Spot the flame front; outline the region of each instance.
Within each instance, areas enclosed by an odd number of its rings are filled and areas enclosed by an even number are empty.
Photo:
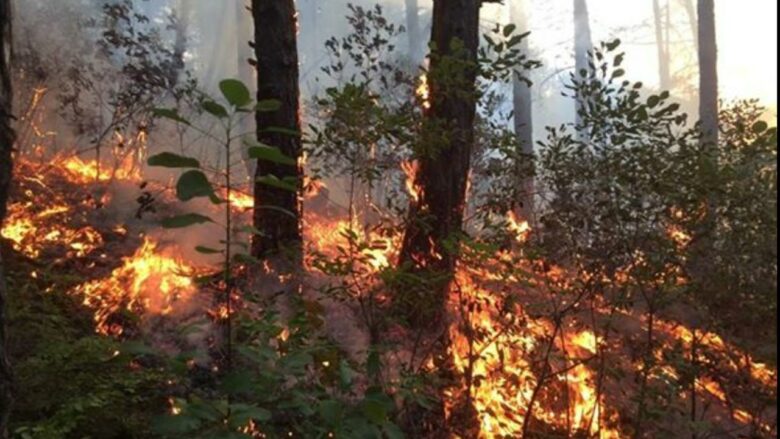
[[[160,250],[153,240],[147,237],[135,254],[123,260],[123,265],[113,271],[109,277],[96,280],[82,285],[73,292],[83,297],[83,303],[95,310],[95,319],[97,331],[104,334],[121,335],[123,331],[121,323],[111,321],[122,309],[139,314],[148,313],[162,315],[170,313],[176,303],[184,302],[193,294],[196,288],[192,279],[195,270],[180,259]]]

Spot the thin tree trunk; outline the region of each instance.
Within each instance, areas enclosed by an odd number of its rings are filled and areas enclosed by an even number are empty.
[[[256,81],[251,62],[255,59],[252,47],[253,31],[251,8],[247,6],[245,0],[238,0],[239,4],[237,8],[236,30],[237,36],[236,40],[238,45],[237,52],[237,64],[238,78],[251,90],[255,89]],[[248,152],[250,146],[243,144],[239,146],[241,152],[241,156],[245,166],[248,180],[252,180],[256,171],[256,162],[250,158]],[[250,133],[253,128],[253,121],[251,117],[245,117],[238,128],[240,134],[244,135]]]
[[[716,148],[718,140],[718,86],[717,63],[717,51],[714,6],[714,0],[698,0],[698,32],[699,48],[698,53],[700,73],[699,102],[699,107],[702,135],[702,142],[712,148]]]
[[[696,50],[698,51],[698,26],[696,13],[694,5],[692,0],[681,0],[683,4],[691,28],[692,36]]]
[[[653,0],[654,22],[658,59],[659,77],[659,82],[661,90],[669,90],[671,86],[670,67],[670,62],[668,50],[668,33],[664,34],[664,27],[662,17],[662,10],[659,0]],[[667,2],[667,15],[669,6]]]
[[[7,203],[13,169],[12,152],[15,139],[15,133],[12,127],[12,90],[11,77],[12,31],[12,9],[11,0],[0,0],[0,227],[5,218],[7,211]],[[0,255],[0,438],[8,438],[8,424],[13,400],[12,389],[12,377],[7,351],[6,316],[5,312],[7,296],[2,255]]]
[[[300,260],[302,207],[299,197],[302,186],[302,169],[300,163],[302,155],[301,125],[299,111],[299,70],[298,63],[296,13],[294,0],[252,0],[252,10],[255,28],[255,50],[257,73],[257,97],[259,101],[272,99],[281,102],[281,107],[275,112],[256,112],[257,137],[260,142],[277,148],[285,155],[296,159],[299,164],[292,166],[258,160],[256,178],[273,176],[281,180],[288,178],[296,179],[295,192],[255,182],[255,195],[254,226],[260,232],[253,241],[252,254],[257,258],[288,251],[291,258]],[[279,128],[297,133],[279,132]],[[273,209],[263,209],[270,205]],[[274,209],[283,209],[285,213]]]
[[[575,50],[575,73],[576,77],[581,78],[581,72],[590,70],[588,65],[589,57],[588,53],[592,50],[592,41],[589,16],[586,0],[574,0],[574,28]],[[580,113],[583,103],[578,101],[576,104],[576,113],[575,120],[578,127],[582,126]]]
[[[533,176],[528,176],[529,172],[533,173],[533,168],[526,165],[533,160],[534,149],[533,136],[533,119],[532,96],[530,87],[526,82],[515,77],[513,85],[514,128],[520,145],[520,149],[523,159],[528,158],[528,162],[519,160],[517,164],[518,185],[521,189],[517,201],[516,211],[522,219],[533,222],[534,214],[534,200],[535,184]],[[529,26],[527,12],[530,4],[525,0],[519,0],[510,4],[510,18],[521,32],[527,31]],[[528,38],[524,38],[519,48],[525,54],[529,54],[529,45]]]
[[[187,48],[188,40],[187,34],[189,27],[191,2],[184,0],[180,0],[175,10],[175,37],[173,51],[173,58],[174,64],[171,70],[169,79],[171,89],[177,85],[181,74],[185,67],[185,63],[184,56]]]
[[[418,0],[405,0],[406,28],[409,45],[409,57],[414,65],[421,63],[423,56],[421,52],[422,33],[420,28],[419,15],[419,9]]]

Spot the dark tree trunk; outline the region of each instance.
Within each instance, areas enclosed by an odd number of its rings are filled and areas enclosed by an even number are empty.
[[[520,143],[522,156],[531,159],[534,153],[533,132],[533,117],[531,87],[525,82],[515,77],[513,87],[514,129]],[[534,198],[535,186],[533,177],[528,177],[527,172],[532,171],[525,162],[519,161],[517,164],[518,182],[521,191],[517,200],[517,213],[522,219],[532,222],[534,210]],[[520,0],[510,5],[511,20],[521,32],[527,31],[529,26],[526,10],[530,7],[527,1]],[[519,48],[523,53],[528,54],[529,50],[528,38],[524,38]]]
[[[259,101],[273,99],[281,103],[280,109],[273,112],[258,112],[256,116],[257,139],[262,143],[279,148],[282,153],[298,160],[299,164],[295,166],[282,165],[266,161],[257,161],[256,177],[273,176],[280,179],[295,178],[298,191],[294,192],[255,182],[255,194],[254,226],[261,233],[253,239],[252,254],[258,258],[289,251],[291,257],[298,258],[302,240],[301,226],[302,208],[299,196],[302,185],[302,170],[300,159],[302,155],[301,126],[299,111],[299,70],[298,66],[296,12],[293,0],[252,0],[252,7],[255,29],[255,52],[257,72],[257,97]],[[296,135],[278,132],[277,128],[296,131]],[[274,209],[284,209],[286,213]],[[263,206],[273,207],[265,210]]]
[[[668,22],[666,23],[667,27],[667,34],[664,33],[663,14],[659,0],[653,0],[654,22],[659,70],[659,81],[661,90],[669,90],[671,86],[670,65],[670,61],[668,49]],[[669,5],[667,2],[667,18]]]
[[[476,93],[475,86],[480,0],[435,0],[431,41],[438,50],[432,54],[428,81],[430,89],[430,105],[425,114],[425,124],[418,155],[419,167],[416,177],[416,184],[421,190],[420,202],[410,205],[411,219],[403,240],[400,262],[417,268],[451,275],[455,269],[456,252],[445,251],[444,243],[461,232],[471,151],[474,143],[474,127],[476,107]],[[470,66],[453,73],[451,65],[446,73],[439,73],[440,65],[451,64],[453,58],[465,58]],[[457,40],[462,43],[464,50],[452,51],[452,43]]]
[[[435,50],[431,55],[428,79],[430,107],[425,110],[423,128],[417,148],[418,171],[414,182],[421,192],[418,202],[413,202],[410,207],[410,218],[404,237],[399,261],[402,267],[409,267],[427,281],[424,286],[416,285],[408,291],[398,291],[397,299],[407,304],[403,311],[408,317],[413,329],[422,333],[431,345],[430,350],[439,376],[456,394],[463,386],[454,370],[449,351],[447,295],[456,264],[458,244],[454,244],[462,231],[470,159],[473,147],[477,93],[475,84],[477,69],[476,59],[479,41],[479,15],[481,0],[434,0],[431,42]],[[475,437],[479,424],[468,394],[451,396],[452,407],[446,428],[436,428],[432,431],[415,431],[415,437],[451,437],[451,432],[463,437]],[[410,423],[417,427],[425,423],[413,409]],[[443,405],[431,413],[441,421],[444,417]]]
[[[579,76],[581,71],[589,69],[588,63],[589,59],[588,53],[592,50],[592,41],[588,10],[586,0],[574,0],[574,22],[575,56],[575,75]],[[575,119],[577,126],[581,126],[580,108],[584,105],[580,102],[576,102],[576,114]]]
[[[718,137],[718,86],[717,63],[717,52],[714,7],[714,0],[698,0],[698,36],[699,48],[698,53],[700,73],[699,102],[699,109],[703,142],[713,148],[717,147]]]
[[[12,21],[11,0],[0,0],[0,227],[5,218],[7,211],[7,203],[13,168],[12,157],[12,152],[15,139],[15,133],[12,127],[12,89],[10,68],[12,47]],[[6,288],[2,255],[0,255],[0,438],[8,438],[8,424],[12,401],[12,381],[11,370],[7,355],[6,316]]]
[[[422,40],[423,40],[420,26],[419,15],[419,7],[418,0],[405,0],[406,28],[409,45],[409,56],[411,60],[415,65],[422,62],[423,55],[421,52]]]

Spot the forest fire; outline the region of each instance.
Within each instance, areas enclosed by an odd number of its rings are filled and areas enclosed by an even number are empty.
[[[270,10],[260,2],[162,1],[24,1],[0,0],[0,52],[10,47],[6,37],[18,34],[13,57],[0,57],[0,242],[0,437],[273,437],[457,439],[646,439],[660,437],[776,439],[777,427],[776,317],[776,212],[777,132],[757,100],[728,103],[718,93],[718,53],[727,54],[724,35],[716,39],[713,1],[664,2],[639,22],[610,24],[620,5],[589,9],[583,0],[565,14],[574,41],[559,42],[558,5],[466,0],[451,9],[443,2],[383,2],[319,9],[310,2],[283,0]],[[658,82],[626,70],[649,22],[656,27]],[[689,20],[669,20],[684,8]],[[347,26],[325,35],[334,22]]]
[[[122,266],[114,270],[108,278],[99,279],[80,286],[73,293],[83,297],[83,303],[95,311],[96,330],[103,334],[118,336],[124,332],[121,322],[116,322],[115,318],[124,310],[139,315],[149,314],[156,315],[165,315],[171,313],[175,306],[186,302],[196,289],[192,278],[195,274],[194,269],[179,258],[171,255],[169,251],[161,250],[155,242],[147,237],[133,256],[124,259]]]

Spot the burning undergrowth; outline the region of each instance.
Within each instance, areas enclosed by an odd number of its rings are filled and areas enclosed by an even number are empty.
[[[571,277],[572,271],[519,257],[531,229],[510,215],[506,231],[518,241],[511,249],[496,250],[489,258],[475,256],[486,249],[466,251],[450,295],[452,355],[455,368],[462,377],[461,395],[468,394],[478,412],[481,437],[559,436],[618,437],[632,426],[636,393],[647,391],[655,404],[665,408],[659,424],[672,431],[687,420],[691,404],[697,405],[698,419],[714,431],[751,431],[767,437],[775,433],[776,370],[752,359],[750,355],[712,332],[696,329],[683,321],[655,317],[651,359],[641,356],[648,320],[641,307],[607,305],[620,302],[606,298],[621,293],[618,285],[599,292],[586,290],[588,275]],[[208,267],[192,263],[188,253],[172,239],[139,232],[151,226],[147,219],[127,220],[129,212],[111,213],[112,191],[105,191],[105,181],[88,182],[67,166],[42,165],[23,159],[18,161],[17,182],[8,222],[1,232],[18,253],[34,261],[51,261],[82,273],[87,281],[69,291],[93,310],[96,332],[125,339],[144,338],[157,347],[174,353],[195,345],[212,352],[220,340],[216,330],[227,315],[219,295],[224,286]],[[359,227],[340,217],[309,212],[305,221],[306,239],[310,244],[306,264],[309,274],[301,285],[312,311],[322,319],[323,328],[358,362],[366,360],[366,348],[371,344],[361,303],[370,297],[382,306],[391,296],[378,278],[394,264],[400,239],[391,229]],[[250,210],[253,200],[239,192],[232,195],[233,207],[240,218]],[[112,183],[139,192],[139,177],[116,178]],[[262,312],[265,307],[241,302],[243,292],[234,290],[235,300],[250,313]],[[403,342],[386,356],[408,358],[409,343]],[[181,325],[199,328],[180,339],[173,335]],[[268,269],[258,279],[276,277],[279,286],[289,282]],[[239,285],[249,291],[271,287],[251,283]],[[202,364],[214,363],[216,359],[200,358]]]

